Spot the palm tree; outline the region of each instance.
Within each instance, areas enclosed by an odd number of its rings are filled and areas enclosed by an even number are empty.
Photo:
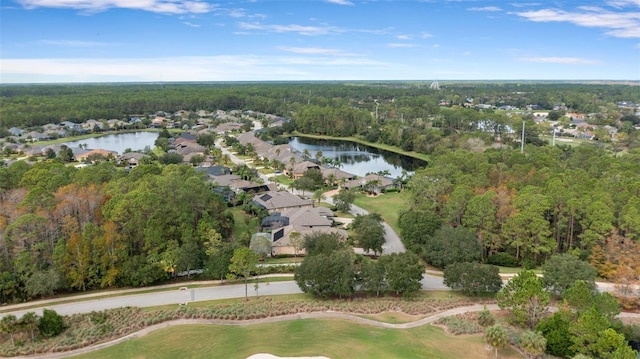
[[[297,255],[302,246],[302,235],[301,233],[296,231],[292,231],[289,235],[289,239],[292,246],[293,246],[294,252],[294,257],[297,257]]]
[[[323,156],[323,152],[320,150],[318,150],[315,155],[315,156],[318,161],[322,161],[321,160]]]
[[[504,348],[508,343],[508,334],[505,328],[498,324],[488,327],[485,333],[485,341],[494,348],[495,352],[495,358],[498,359],[498,350]]]
[[[15,315],[5,315],[0,322],[0,333],[6,333],[10,335],[12,346],[16,346],[15,345],[13,334],[16,332],[18,324],[18,323],[17,319]]]
[[[290,169],[290,177],[293,177],[293,173],[295,164],[296,164],[296,160],[294,156],[291,156],[289,160],[291,166]]]
[[[322,189],[319,189],[314,192],[313,197],[314,200],[317,200],[318,204],[322,201],[326,199],[326,197]]]
[[[303,158],[306,160],[310,158],[311,157],[310,152],[309,150],[305,148],[303,151]]]
[[[335,184],[337,179],[336,178],[335,174],[332,173],[327,176],[327,180],[329,184],[329,185],[333,187]]]
[[[35,333],[34,335],[35,330],[34,330],[37,326],[39,319],[39,318],[35,312],[27,312],[21,317],[20,321],[23,326],[28,329],[29,329],[31,335],[32,341],[35,341]]]

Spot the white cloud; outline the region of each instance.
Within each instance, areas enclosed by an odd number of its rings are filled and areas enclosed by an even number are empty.
[[[88,41],[66,40],[43,40],[39,42],[43,43],[42,44],[58,46],[73,47],[95,47],[108,45],[105,43]]]
[[[298,34],[311,36],[316,35],[324,35],[334,33],[345,32],[342,29],[330,26],[307,26],[295,24],[283,25],[268,25],[257,22],[240,22],[239,27],[244,30],[266,31],[270,32],[281,33],[293,32]]]
[[[32,9],[41,7],[56,8],[67,8],[81,10],[90,13],[105,11],[111,8],[119,8],[143,10],[151,12],[173,14],[200,13],[206,13],[215,9],[216,5],[200,0],[15,0],[27,9]]]
[[[350,1],[346,0],[325,0],[328,2],[333,4],[342,5],[350,6],[354,5],[354,3]]]
[[[539,3],[532,2],[528,3],[511,3],[510,5],[514,7],[520,8],[522,7],[526,7],[537,6],[541,4]]]
[[[198,24],[194,24],[189,22],[183,22],[183,24],[188,25],[186,26],[197,28],[201,27],[202,26]]]
[[[421,33],[420,37],[423,38],[430,38],[435,36],[429,33],[424,32],[422,33]]]
[[[527,62],[545,63],[562,64],[570,64],[568,65],[577,64],[584,64],[589,65],[600,64],[601,62],[597,60],[592,60],[583,58],[569,57],[521,57],[520,60]]]
[[[361,55],[354,53],[345,52],[341,50],[337,49],[326,48],[304,47],[286,47],[282,46],[276,48],[281,51],[294,53],[298,54],[319,55],[330,55],[351,56],[361,56]]]
[[[635,6],[640,7],[640,0],[612,0],[607,2],[608,5],[613,7],[620,8],[626,7],[629,6]]]
[[[49,82],[54,81],[77,82],[125,81],[255,81],[279,79],[284,80],[336,80],[335,73],[344,73],[343,79],[350,79],[357,71],[374,71],[389,64],[365,58],[353,57],[342,57],[330,58],[309,56],[305,57],[293,56],[258,56],[246,54],[247,55],[224,55],[218,56],[150,58],[118,59],[93,59],[83,58],[61,59],[0,59],[0,75],[5,83],[18,82]],[[325,68],[323,72],[316,71],[320,67]]]
[[[606,34],[614,37],[631,38],[640,38],[640,12],[613,12],[597,7],[582,7],[580,10],[571,12],[557,9],[544,9],[532,11],[516,12],[517,15],[533,22],[565,22],[584,27],[593,27],[606,29]]]
[[[389,47],[394,48],[413,48],[418,46],[416,44],[406,43],[389,43],[385,44]]]
[[[467,8],[467,10],[472,11],[491,12],[497,12],[502,11],[502,9],[498,7],[494,6],[486,6],[484,7],[475,7]]]
[[[396,38],[400,40],[410,40],[411,38],[411,36],[409,35],[397,35]]]

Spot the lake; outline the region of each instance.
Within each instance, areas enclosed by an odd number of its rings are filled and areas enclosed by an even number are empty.
[[[67,142],[64,144],[70,147],[79,147],[80,144],[86,144],[88,149],[101,149],[115,151],[122,155],[127,147],[135,151],[143,151],[148,145],[152,150],[155,142],[159,135],[159,132],[130,132],[128,133],[112,134],[110,135]]]
[[[349,141],[317,139],[302,137],[292,137],[289,144],[294,149],[302,153],[306,148],[313,159],[318,150],[322,151],[323,157],[334,159],[338,159],[343,165],[341,169],[346,172],[360,176],[364,176],[370,172],[377,172],[387,170],[391,173],[390,177],[394,178],[401,176],[403,168],[408,174],[426,166],[427,162],[423,160],[372,147]]]

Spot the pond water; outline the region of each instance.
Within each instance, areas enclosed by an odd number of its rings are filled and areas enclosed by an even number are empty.
[[[331,140],[315,139],[304,137],[292,137],[290,141],[291,147],[301,153],[307,149],[313,159],[318,151],[322,151],[323,157],[334,159],[338,159],[342,164],[341,170],[360,176],[364,176],[368,173],[388,170],[392,174],[388,177],[395,178],[401,176],[403,169],[409,173],[411,173],[427,165],[426,161],[364,145],[349,141]]]
[[[80,144],[86,144],[88,149],[101,149],[115,151],[122,155],[127,147],[135,151],[142,151],[148,145],[152,150],[155,142],[159,135],[158,132],[132,132],[126,133],[114,134],[98,137],[66,142],[65,145],[72,147],[79,147]]]

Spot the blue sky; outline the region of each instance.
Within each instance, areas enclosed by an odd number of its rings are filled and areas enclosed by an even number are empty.
[[[0,83],[82,82],[360,80],[610,80],[640,80],[640,0],[475,1],[471,0],[305,0],[293,1],[273,0],[221,1],[203,0],[1,0],[0,5]]]

